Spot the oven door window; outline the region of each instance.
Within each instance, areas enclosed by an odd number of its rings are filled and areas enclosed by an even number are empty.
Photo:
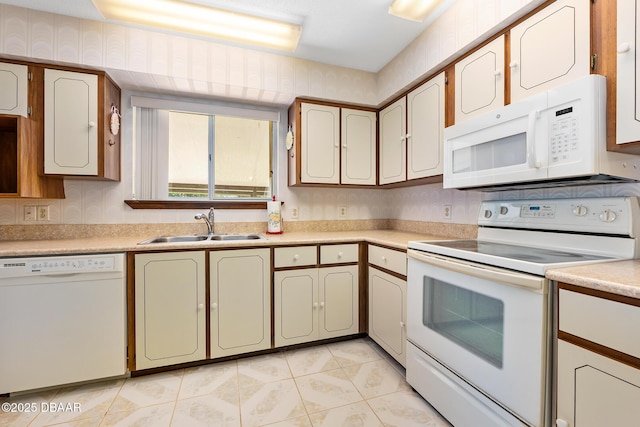
[[[497,299],[429,277],[424,277],[423,325],[430,329],[461,346],[496,367],[502,368],[504,355],[503,350],[504,332],[504,303]]]

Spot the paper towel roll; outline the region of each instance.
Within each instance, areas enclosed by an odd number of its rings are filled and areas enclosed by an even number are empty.
[[[281,205],[281,201],[272,201],[267,203],[268,222],[267,233],[272,234],[282,234]]]

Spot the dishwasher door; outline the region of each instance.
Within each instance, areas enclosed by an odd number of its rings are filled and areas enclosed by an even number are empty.
[[[0,259],[0,365],[0,394],[29,390],[97,379],[124,375],[126,371],[126,304],[124,254],[102,254],[77,256]]]

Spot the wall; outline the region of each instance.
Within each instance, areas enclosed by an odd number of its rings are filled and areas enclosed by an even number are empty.
[[[76,64],[88,67],[106,68],[120,84],[134,90],[174,93],[189,92],[196,96],[236,98],[281,106],[280,140],[284,141],[286,130],[286,107],[295,96],[308,96],[367,105],[379,105],[472,46],[480,39],[539,4],[543,0],[458,0],[456,4],[376,75],[368,73],[208,42],[39,12],[0,4],[0,55],[37,61]],[[289,221],[291,207],[299,208],[299,220],[336,220],[339,206],[347,206],[347,219],[393,219],[474,224],[480,200],[484,198],[499,198],[629,195],[640,195],[640,184],[632,184],[485,194],[471,191],[443,190],[439,184],[392,190],[374,189],[322,189],[288,188],[286,184],[286,152],[280,143],[277,156],[278,198],[285,201],[283,216]],[[190,223],[197,210],[132,210],[122,202],[131,197],[132,144],[131,111],[128,101],[131,91],[123,91],[123,122],[122,183],[65,180],[66,199],[42,201],[0,200],[0,224],[23,224],[24,205],[51,205],[51,224]],[[265,211],[218,211],[218,222],[265,221]],[[452,205],[452,219],[444,220],[443,205]]]

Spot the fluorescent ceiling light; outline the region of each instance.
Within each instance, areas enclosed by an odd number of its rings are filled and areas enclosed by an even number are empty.
[[[104,17],[111,20],[122,21],[145,26],[159,28],[252,45],[293,52],[296,48],[301,32],[301,27],[297,25],[209,7],[185,2],[178,0],[91,0]]]
[[[442,0],[394,0],[388,9],[388,13],[408,20],[419,22],[423,22],[428,15],[440,4]]]

